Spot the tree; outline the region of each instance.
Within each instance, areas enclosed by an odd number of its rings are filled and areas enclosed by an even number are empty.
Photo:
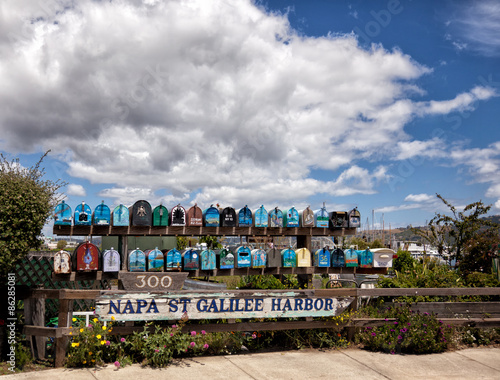
[[[67,245],[67,241],[65,240],[59,240],[57,243],[57,249],[59,250],[63,250]]]
[[[14,269],[15,263],[27,254],[30,249],[39,249],[42,243],[41,236],[42,229],[58,201],[57,192],[66,183],[58,181],[43,180],[44,170],[40,165],[49,152],[48,150],[33,167],[25,168],[19,163],[19,159],[9,161],[0,153],[0,278],[5,279],[8,273]]]

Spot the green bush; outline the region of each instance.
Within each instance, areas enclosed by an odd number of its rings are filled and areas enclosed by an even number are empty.
[[[362,344],[365,348],[374,351],[381,351],[393,354],[397,353],[418,354],[423,354],[444,352],[448,347],[452,341],[453,329],[450,325],[446,325],[434,315],[426,313],[421,314],[413,312],[408,305],[401,305],[387,308],[381,311],[373,308],[366,309],[360,313],[369,317],[380,318],[384,318],[388,323],[391,319],[395,319],[391,323],[380,326],[369,326],[363,329],[356,337],[357,342]]]

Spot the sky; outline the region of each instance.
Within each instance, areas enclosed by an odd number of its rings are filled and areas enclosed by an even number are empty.
[[[500,4],[496,1],[442,1],[212,0],[6,1],[0,2],[0,151],[8,160],[18,158],[24,167],[34,165],[45,151],[51,150],[44,162],[45,179],[66,181],[61,195],[73,209],[83,200],[93,208],[103,200],[111,206],[147,199],[154,207],[161,203],[169,209],[179,203],[188,208],[196,202],[202,209],[218,203],[222,206],[243,207],[320,208],[324,202],[328,211],[359,209],[363,226],[422,226],[437,213],[448,211],[435,194],[439,194],[458,208],[480,200],[491,206],[491,214],[500,214],[500,132]]]

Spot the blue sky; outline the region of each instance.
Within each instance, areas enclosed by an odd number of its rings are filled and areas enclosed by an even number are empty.
[[[437,192],[458,207],[480,200],[492,206],[491,214],[500,214],[500,136],[498,129],[500,102],[500,4],[495,1],[312,1],[182,0],[174,1],[136,0],[103,2],[79,1],[20,2],[9,0],[0,4],[0,153],[9,158],[19,157],[22,165],[33,165],[44,151],[52,150],[45,162],[46,178],[68,182],[62,193],[73,208],[83,200],[93,208],[103,200],[110,205],[129,204],[141,199],[171,207],[179,203],[188,207],[197,202],[203,209],[215,203],[241,208],[245,205],[302,209],[309,205],[316,210],[324,201],[329,211],[360,208],[363,223],[375,213],[374,223],[394,226],[421,225],[445,209],[436,196]]]

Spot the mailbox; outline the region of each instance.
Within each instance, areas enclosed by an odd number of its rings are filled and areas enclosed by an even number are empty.
[[[277,207],[276,207],[269,212],[268,226],[271,227],[283,227],[284,220],[283,219],[283,212]]]
[[[353,249],[347,249],[344,251],[345,265],[347,267],[358,267],[358,258],[357,251]]]
[[[251,252],[251,267],[254,268],[265,268],[266,266],[267,259],[267,255],[265,251],[261,249],[253,249]]]
[[[373,253],[373,267],[383,267],[388,268],[393,266],[393,258],[395,254],[395,253],[392,249],[384,248],[377,248],[371,250]]]
[[[327,247],[324,247],[324,248],[316,250],[314,256],[314,266],[317,267],[330,267],[331,261],[331,254]]]
[[[286,248],[288,249],[284,249],[281,251],[282,261],[282,266],[285,267],[296,267],[297,265],[297,257],[295,251],[291,248]]]
[[[166,207],[161,204],[160,205],[155,207],[153,211],[153,226],[168,226],[169,215],[168,210]]]
[[[163,271],[164,267],[164,256],[162,252],[157,248],[144,252],[147,258],[147,271],[150,272],[159,272]]]
[[[329,217],[328,213],[326,209],[325,203],[323,203],[323,207],[320,209],[315,211],[314,213],[315,223],[315,227],[327,228],[329,225]]]
[[[183,262],[183,269],[189,271],[194,270],[198,270],[200,267],[199,252],[192,248],[187,248],[189,249],[184,250],[182,254]]]
[[[106,204],[105,206],[104,201],[102,201],[100,205],[99,205],[94,209],[93,216],[93,225],[102,225],[109,226],[110,224],[111,218],[111,214],[110,209]]]
[[[300,225],[300,219],[299,212],[293,207],[292,207],[285,213],[284,220],[284,226],[287,227],[299,227]]]
[[[186,219],[186,225],[189,226],[203,226],[203,212],[200,207],[198,207],[196,203],[195,205],[188,209]]]
[[[310,209],[309,205],[305,210],[304,209],[300,215],[301,226],[306,227],[313,227],[315,226],[314,221],[314,212]]]
[[[236,249],[236,264],[237,268],[251,267],[251,249],[245,246],[241,246]]]
[[[135,202],[131,209],[131,213],[130,217],[132,226],[152,226],[152,209],[150,203],[144,200],[140,200]]]
[[[128,258],[128,270],[131,272],[145,272],[146,270],[146,257],[144,252],[138,248],[129,253]]]
[[[80,225],[90,226],[91,225],[92,213],[91,208],[84,202],[80,203],[75,209],[74,222],[75,226]]]
[[[71,257],[69,252],[62,250],[61,250],[54,255],[54,273],[59,274],[67,274],[71,273]]]
[[[182,255],[180,251],[174,248],[169,250],[164,251],[165,272],[166,271],[180,271],[182,268]]]
[[[268,214],[266,210],[262,204],[261,207],[256,210],[254,214],[255,218],[255,227],[268,227]]]
[[[348,216],[349,220],[349,227],[352,228],[359,228],[361,225],[361,217],[359,212],[356,207],[354,209],[350,211]]]
[[[201,270],[212,270],[216,269],[216,257],[215,252],[211,249],[206,249],[202,250],[200,254],[201,264]]]
[[[253,224],[252,212],[248,207],[246,204],[239,212],[238,215],[238,226],[242,227],[247,226],[252,226]]]
[[[295,250],[297,259],[297,267],[310,267],[312,266],[312,262],[311,253],[307,248],[300,248]]]
[[[330,219],[330,227],[333,228],[345,228],[349,227],[349,223],[348,216],[347,212],[338,211],[334,211],[329,213]]]
[[[103,272],[119,272],[121,268],[121,258],[119,252],[117,251],[112,247],[108,250],[103,251]]]
[[[178,205],[172,208],[170,216],[170,226],[185,226],[186,224],[186,210],[179,203]]]
[[[96,271],[100,269],[101,265],[101,254],[97,246],[87,241],[78,245],[73,253],[73,264],[77,271]]]
[[[267,266],[270,267],[281,267],[282,263],[281,250],[274,248],[272,248],[267,250],[267,258],[268,262]]]
[[[236,227],[237,225],[237,217],[235,209],[232,207],[226,207],[221,211],[220,216],[220,225],[223,227]]]
[[[211,206],[203,211],[203,218],[204,226],[209,227],[218,227],[220,222],[220,217],[219,210],[215,207],[212,204]]]
[[[341,248],[337,248],[333,250],[332,255],[331,262],[332,260],[332,267],[337,267],[335,268],[341,267],[345,267],[345,257],[344,252]]]
[[[72,225],[73,216],[72,215],[72,210],[70,206],[63,200],[61,203],[56,206],[54,213],[54,225]]]
[[[113,211],[112,216],[112,222],[113,226],[129,226],[129,211],[127,207],[122,204],[118,205]]]
[[[373,254],[370,250],[369,248],[366,249],[357,251],[358,257],[358,263],[359,267],[364,268],[372,268],[373,266]]]
[[[216,252],[217,262],[217,267],[220,269],[233,269],[235,264],[234,255],[228,248],[224,248]]]

